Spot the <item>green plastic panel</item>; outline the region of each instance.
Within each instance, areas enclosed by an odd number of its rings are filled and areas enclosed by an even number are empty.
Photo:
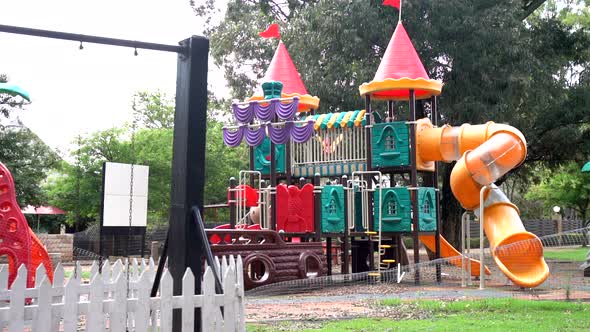
[[[344,190],[342,186],[325,185],[322,190],[321,199],[321,231],[325,233],[344,233],[345,221]]]
[[[391,122],[387,123],[380,123],[374,124],[371,132],[372,152],[372,159],[373,167],[378,168],[400,166],[406,166],[410,165],[409,145],[409,131],[405,122]]]
[[[374,195],[376,205],[374,221],[374,228],[377,232],[379,228],[379,217],[381,214],[382,224],[382,232],[411,232],[411,203],[409,190],[405,187],[395,187],[391,188],[382,188],[380,199],[377,190]]]
[[[260,174],[266,175],[270,174],[270,139],[266,136],[262,144],[254,148],[254,170],[262,173]],[[276,161],[276,171],[279,173],[285,173],[285,145],[275,145]]]
[[[425,187],[421,187],[418,191],[419,218],[419,231],[435,231],[436,229],[437,210],[436,197],[436,193],[434,188]]]

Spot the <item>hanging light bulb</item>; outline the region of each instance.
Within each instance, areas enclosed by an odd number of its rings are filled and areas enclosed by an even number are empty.
[[[82,41],[80,41],[79,49],[81,50],[85,49],[84,48]]]
[[[134,54],[134,56],[138,56],[138,52],[136,47],[135,49]]]

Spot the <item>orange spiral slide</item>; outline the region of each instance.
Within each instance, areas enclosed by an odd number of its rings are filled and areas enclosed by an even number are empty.
[[[493,258],[500,269],[513,283],[522,287],[536,287],[545,281],[549,274],[549,269],[543,257],[543,248],[541,242],[536,235],[526,231],[519,216],[519,210],[493,183],[499,178],[522,163],[526,156],[526,141],[521,132],[510,126],[491,122],[481,125],[473,125],[465,124],[459,127],[444,126],[439,128],[434,128],[429,119],[419,119],[417,123],[417,160],[419,169],[432,169],[434,161],[457,161],[451,175],[451,188],[455,196],[464,208],[479,213],[479,199],[481,187],[492,186],[493,190],[487,191],[484,197],[484,229],[490,243]],[[433,240],[428,238],[423,238],[425,244]],[[441,240],[441,245],[447,242]],[[445,253],[441,248],[441,254]]]

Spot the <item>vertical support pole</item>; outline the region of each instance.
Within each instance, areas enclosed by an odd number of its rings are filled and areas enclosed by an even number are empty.
[[[140,253],[142,260],[144,257],[145,251],[145,247],[146,231],[147,227],[142,227],[141,234],[141,248]]]
[[[105,183],[106,179],[105,175],[106,169],[106,162],[103,162],[102,167],[102,176],[101,199],[100,213],[99,236],[99,246],[98,251],[101,258],[104,256],[103,234],[104,214],[104,205]],[[80,221],[78,220],[79,216],[77,213],[75,222],[76,224]],[[78,195],[79,198],[79,192]]]
[[[276,230],[276,189],[277,185],[276,162],[276,146],[271,140],[270,147],[271,151],[270,152],[270,185],[274,192],[271,196],[270,216],[269,225],[271,230]]]
[[[466,287],[467,283],[466,282],[467,278],[471,277],[466,275],[467,268],[467,264],[469,263],[466,253],[465,239],[466,237],[466,218],[468,222],[469,215],[467,211],[462,214],[461,221],[461,263],[461,287]]]
[[[372,117],[371,102],[371,98],[368,93],[365,97],[365,111],[366,116],[365,135],[366,157],[366,167],[365,171],[372,171],[372,146],[371,135]]]
[[[333,257],[332,252],[332,239],[331,237],[327,237],[326,240],[326,246],[327,260],[328,276],[331,276],[332,274],[332,261]]]
[[[387,103],[388,107],[388,115],[389,121],[393,121],[394,117],[393,101],[391,100],[390,99]]]
[[[344,217],[345,217],[344,224],[344,228],[343,233],[344,231],[342,250],[342,257],[341,274],[348,274],[349,272],[350,258],[349,254],[350,248],[350,230],[348,225],[349,223],[348,216],[349,218],[349,211],[345,210]],[[342,184],[345,190],[344,193],[344,202],[343,204],[346,210],[348,208],[348,178],[345,174],[342,178]]]
[[[436,191],[436,218],[435,241],[435,259],[439,259],[441,257],[440,253],[441,249],[440,245],[441,229],[441,204],[440,193],[438,184],[438,180],[439,172],[438,170],[439,162],[435,161],[435,166],[433,174],[433,181],[432,185]],[[438,112],[438,101],[436,96],[431,96],[431,121],[434,126],[438,126],[438,121],[439,117]],[[436,265],[436,279],[439,284],[441,281],[441,266],[438,262]]]
[[[367,158],[365,171],[372,171],[372,144],[371,135],[372,119],[371,98],[369,94],[365,94],[365,115],[366,117],[365,134],[366,156]],[[368,192],[368,201],[367,208],[371,209],[368,214],[368,231],[374,231],[374,217],[372,211],[374,196],[372,192]],[[367,242],[369,246],[369,261],[370,269],[374,269],[374,247],[370,236],[368,236]],[[367,189],[372,189],[372,179],[367,174]]]
[[[480,215],[479,213],[480,235],[479,233],[480,239],[480,274],[479,272],[480,282],[479,289],[482,290],[485,288],[485,283],[484,270],[485,266],[484,259],[484,219],[484,200],[485,192],[490,188],[487,186],[483,186],[480,191],[480,203],[479,207]],[[491,250],[491,245],[490,248]]]
[[[259,200],[265,204],[259,204],[260,210],[260,224],[262,228],[269,228],[267,218],[268,212],[269,198],[266,194],[267,193],[266,188],[266,183],[265,181],[261,179],[260,182],[260,187],[261,189],[259,195],[260,195],[260,199]]]
[[[314,176],[313,183],[316,188],[314,188],[314,241],[318,242],[321,241],[321,193],[315,193],[321,185],[320,180],[320,174],[316,173]]]
[[[194,240],[197,230],[191,216],[191,210],[194,205],[203,209],[204,193],[206,139],[207,101],[207,78],[209,41],[206,37],[194,36],[180,42],[182,46],[186,47],[187,54],[178,54],[176,101],[173,148],[171,198],[171,209],[169,235],[174,241],[169,242],[169,270],[174,281],[173,295],[182,295],[182,278],[186,269],[191,268],[196,277],[201,275],[201,259],[204,255],[203,244]],[[173,331],[180,331],[182,320],[180,309],[174,309],[173,314]],[[200,309],[196,309],[194,331],[200,331]],[[201,278],[197,277],[195,281],[195,294],[201,294]]]
[[[419,222],[418,199],[418,185],[417,178],[416,155],[416,127],[415,123],[416,119],[416,107],[415,92],[412,88],[409,92],[410,125],[409,127],[410,145],[410,151],[411,167],[410,178],[412,190],[410,190],[412,209],[412,222],[413,228],[412,232],[413,238],[414,263],[416,264],[415,269],[415,284],[420,284],[420,272],[418,264],[420,262],[419,253]]]
[[[234,229],[236,225],[237,215],[236,207],[237,207],[236,191],[234,190],[236,187],[236,179],[232,176],[229,181],[229,189],[230,187],[229,194],[229,200],[230,222],[230,229]]]
[[[254,171],[255,169],[255,162],[254,158],[255,152],[255,147],[251,146],[249,146],[249,169],[250,171]],[[251,176],[250,179],[250,186],[254,188],[255,186],[254,179],[255,178]]]

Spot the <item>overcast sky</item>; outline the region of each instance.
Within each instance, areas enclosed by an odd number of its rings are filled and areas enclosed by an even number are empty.
[[[123,125],[130,117],[131,96],[137,91],[158,89],[174,97],[176,78],[176,54],[142,50],[134,57],[134,49],[99,45],[84,44],[84,49],[79,51],[79,43],[75,42],[0,33],[0,73],[8,74],[10,82],[20,86],[29,92],[32,102],[25,110],[17,112],[22,121],[49,145],[63,151],[67,150],[77,135]],[[16,1],[2,1],[0,13],[0,24],[53,30],[161,43],[176,45],[181,40],[193,35],[202,35],[203,24],[193,13],[188,0],[107,0],[95,1],[73,0],[20,0]],[[222,97],[226,92],[220,70],[213,69],[210,63],[209,84]]]

